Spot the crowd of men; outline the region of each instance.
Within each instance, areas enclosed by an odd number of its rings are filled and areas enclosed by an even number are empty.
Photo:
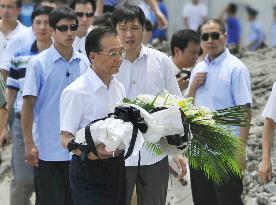
[[[168,155],[164,154],[156,156],[143,147],[138,155],[125,158],[121,150],[110,152],[106,150],[104,144],[96,145],[94,151],[84,152],[73,142],[77,131],[87,126],[90,122],[106,117],[114,105],[126,97],[131,99],[140,94],[155,94],[164,89],[179,97],[193,97],[195,105],[208,107],[213,111],[238,105],[246,106],[249,110],[244,117],[251,118],[250,110],[252,102],[249,70],[238,58],[231,54],[227,46],[228,38],[224,21],[217,19],[208,19],[203,16],[196,31],[191,29],[180,30],[174,33],[170,41],[171,57],[147,45],[151,28],[148,24],[144,11],[138,6],[125,3],[117,5],[118,1],[84,0],[61,1],[41,0],[34,8],[31,15],[31,27],[25,27],[18,20],[21,4],[20,0],[0,0],[0,29],[1,33],[0,58],[1,77],[0,82],[0,145],[4,146],[12,135],[12,171],[13,177],[10,189],[10,205],[28,205],[33,191],[36,195],[36,204],[47,205],[93,204],[98,205],[130,205],[135,191],[137,196],[137,204],[142,205],[165,205],[168,187],[169,173]],[[243,187],[241,178],[232,176],[229,182],[221,186],[215,185],[201,171],[190,168],[192,195],[194,204],[235,205],[243,204],[241,197]],[[174,160],[177,165],[180,179],[186,175],[188,163],[182,155],[175,155]],[[158,20],[159,25],[166,26],[167,20],[158,7],[155,0],[147,0]],[[232,132],[246,145],[249,132],[249,127],[236,127]],[[271,171],[268,159],[261,172],[265,183]],[[267,142],[264,149],[271,150]],[[274,119],[267,113],[266,117]],[[189,25],[188,18],[184,22]],[[107,11],[112,14],[103,14]],[[267,159],[270,154],[266,152]]]

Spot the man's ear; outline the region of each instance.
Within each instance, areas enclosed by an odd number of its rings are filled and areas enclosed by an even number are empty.
[[[225,39],[227,39],[228,34],[227,33],[226,31],[224,34]]]
[[[94,60],[96,56],[96,53],[94,52],[90,52],[89,57],[89,59],[92,63],[92,60]]]
[[[51,27],[50,28],[51,36],[53,37],[55,33],[55,29]]]
[[[179,53],[181,51],[178,47],[174,47],[174,53],[175,55]]]

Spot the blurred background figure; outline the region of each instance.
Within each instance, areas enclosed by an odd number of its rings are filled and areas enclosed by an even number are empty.
[[[33,1],[34,0],[22,0],[22,3],[21,12],[19,16],[19,19],[22,24],[28,27],[30,27],[32,25],[31,16],[32,13],[35,5]]]
[[[258,11],[255,9],[251,7],[247,6],[246,9],[248,17],[249,28],[249,32],[246,39],[246,45],[247,49],[251,51],[255,51],[257,49],[265,47],[265,42],[264,44],[265,36],[264,32],[257,19]]]
[[[235,3],[231,3],[226,6],[226,7],[222,12],[220,16],[220,19],[226,23],[227,35],[227,45],[231,53],[237,53],[239,50],[240,39],[241,33],[240,22],[238,18],[236,16],[237,10],[237,6]]]
[[[21,5],[21,0],[0,0],[0,51],[0,61],[4,48],[5,48],[8,41],[15,35],[22,32],[28,29],[23,25],[17,20],[20,13],[21,8],[22,4]]]
[[[156,16],[152,10],[150,12],[150,19],[153,26],[152,35],[152,39],[157,39],[160,41],[158,42],[166,41],[167,39],[167,28],[159,28],[158,23]],[[158,6],[160,10],[164,15],[168,20],[168,11],[164,3],[163,4],[163,0],[158,0]]]
[[[183,18],[184,22],[184,25],[186,29],[191,29],[196,31],[201,22],[207,19],[208,13],[207,6],[201,3],[200,4],[200,0],[191,0],[191,3],[186,5],[184,5],[182,13]]]
[[[148,18],[147,20],[146,18],[145,23],[143,34],[142,41],[143,45],[148,46],[150,46],[151,39],[152,37],[153,27],[151,22]]]
[[[155,14],[151,8],[149,4],[144,1],[141,1],[140,5],[139,3],[139,6],[144,12],[147,19],[151,22],[152,26],[152,36],[151,40],[157,43],[168,40],[167,39],[167,28],[160,28],[158,24],[158,20]],[[162,14],[167,18],[168,18],[168,12],[166,7],[162,0],[156,0],[158,7]]]

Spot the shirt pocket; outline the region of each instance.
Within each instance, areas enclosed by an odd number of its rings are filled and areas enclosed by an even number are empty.
[[[211,92],[212,98],[219,100],[223,102],[225,101],[229,103],[230,100],[231,102],[231,82],[229,81],[224,80],[220,79],[216,79],[217,82],[213,84]]]

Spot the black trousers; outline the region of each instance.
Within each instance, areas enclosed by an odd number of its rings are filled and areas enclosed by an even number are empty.
[[[47,161],[39,160],[39,167],[34,167],[34,178],[36,197],[36,204],[43,205],[74,205],[73,201],[70,187],[69,176],[69,161]]]
[[[119,158],[111,158],[107,160],[85,160],[85,164],[82,163],[79,156],[73,155],[70,165],[70,179],[72,192],[75,205],[125,205],[126,201],[126,183],[125,164],[123,159]]]
[[[243,186],[242,181],[243,180],[238,177],[234,176],[232,176],[230,182],[226,184],[220,186],[211,182],[202,172],[194,169],[193,170],[190,166],[190,173],[192,193],[194,204],[195,205],[243,205],[243,203],[241,199],[241,195],[243,191]]]

